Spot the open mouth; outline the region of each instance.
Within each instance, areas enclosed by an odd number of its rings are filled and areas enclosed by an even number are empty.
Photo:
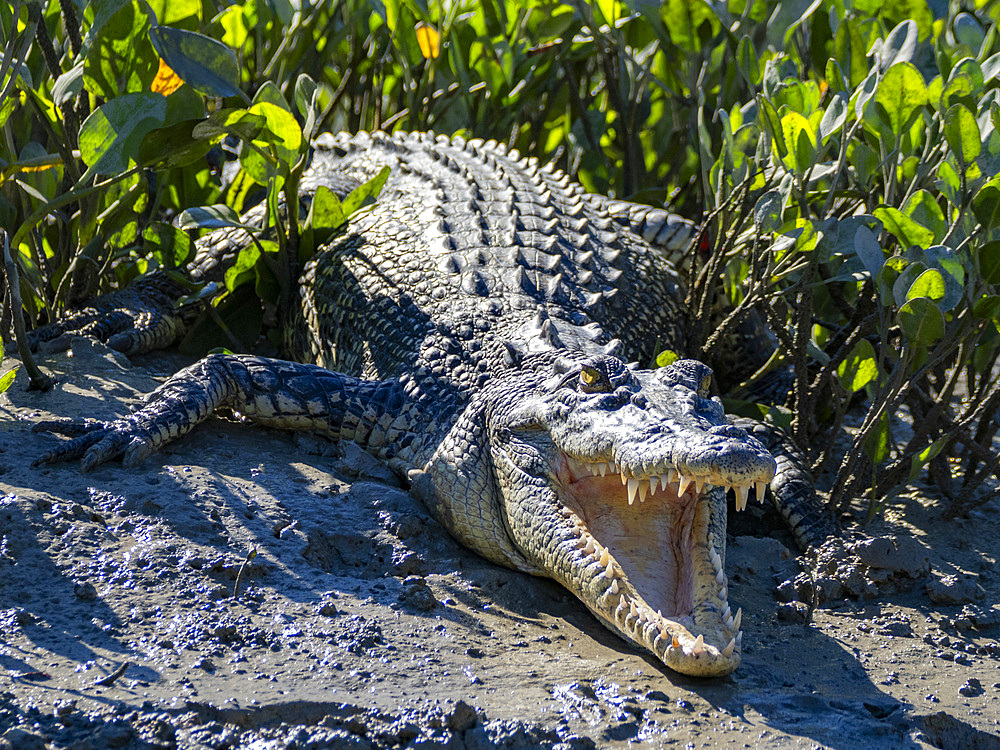
[[[590,595],[583,601],[614,631],[657,655],[667,666],[689,675],[717,675],[729,673],[739,665],[742,635],[740,610],[733,614],[728,602],[728,585],[718,548],[725,543],[725,501],[720,492],[731,487],[718,472],[703,474],[682,473],[675,467],[661,466],[648,473],[635,473],[612,461],[584,461],[563,455],[557,463],[556,476],[567,515],[579,530],[575,549],[569,552],[576,582],[567,582],[571,589],[578,585]],[[750,483],[732,485],[738,511],[746,506]],[[759,498],[770,476],[755,482]]]

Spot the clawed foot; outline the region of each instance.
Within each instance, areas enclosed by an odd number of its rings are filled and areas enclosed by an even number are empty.
[[[136,282],[122,290],[95,299],[92,306],[71,313],[62,319],[28,332],[28,342],[32,351],[53,352],[69,349],[73,337],[82,336],[105,342],[110,348],[128,355],[139,354],[167,347],[183,335],[185,328],[184,315],[175,308],[174,300],[183,292],[167,277],[154,276]]]
[[[36,432],[50,432],[65,435],[72,439],[49,451],[33,462],[33,466],[80,459],[81,470],[86,472],[105,462],[121,457],[124,466],[129,467],[139,464],[154,449],[149,438],[139,435],[140,431],[134,420],[127,417],[113,421],[60,419],[37,422],[32,429]]]

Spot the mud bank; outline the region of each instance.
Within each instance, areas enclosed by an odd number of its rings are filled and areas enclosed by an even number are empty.
[[[911,497],[876,532],[910,539],[907,557],[926,555],[885,585],[818,608],[804,624],[805,606],[787,602],[798,569],[796,559],[764,518],[733,523],[727,563],[731,601],[743,605],[744,657],[738,672],[722,680],[697,680],[670,673],[605,630],[558,585],[493,566],[457,545],[383,467],[362,452],[315,439],[214,420],[133,470],[113,464],[83,475],[75,465],[31,468],[56,438],[31,432],[29,421],[57,416],[109,418],[118,415],[178,364],[168,358],[140,358],[138,365],[80,340],[70,354],[52,355],[43,364],[58,380],[51,393],[27,392],[23,373],[0,403],[0,748],[462,747],[890,747],[999,748],[1000,716],[1000,508],[995,501],[966,520],[945,524],[927,498]]]

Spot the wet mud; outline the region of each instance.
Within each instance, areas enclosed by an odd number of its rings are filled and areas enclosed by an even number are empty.
[[[702,680],[675,675],[602,628],[581,605],[554,583],[499,568],[458,546],[385,468],[357,448],[215,419],[132,470],[112,463],[85,475],[74,465],[30,466],[57,438],[31,432],[31,421],[59,416],[108,418],[120,414],[180,363],[166,356],[128,360],[83,341],[43,362],[58,381],[51,393],[28,392],[23,374],[0,400],[0,748],[160,748],[605,747],[1000,748],[1000,504],[995,500],[968,518],[945,523],[927,491],[903,499],[878,527],[827,550],[806,571],[760,508],[731,524],[727,565],[731,601],[743,606],[744,662],[730,678]]]

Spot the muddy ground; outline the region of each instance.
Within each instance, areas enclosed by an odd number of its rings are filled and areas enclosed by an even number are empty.
[[[787,540],[761,511],[731,527],[727,565],[731,601],[743,606],[744,656],[740,670],[725,679],[701,680],[674,675],[610,634],[557,585],[494,566],[457,545],[384,468],[356,449],[337,448],[317,439],[214,420],[133,470],[114,463],[84,475],[76,466],[30,467],[57,438],[31,432],[29,420],[60,416],[117,416],[178,364],[168,358],[126,359],[80,340],[70,354],[50,355],[43,363],[58,381],[51,393],[28,392],[24,373],[0,400],[0,748],[284,747],[659,747],[998,748],[1000,727],[1000,503],[993,501],[966,519],[945,523],[925,492],[905,500],[874,533],[907,540],[896,548],[868,547],[868,564],[847,586],[869,598],[833,600],[804,624],[801,605],[786,603],[798,566]]]

